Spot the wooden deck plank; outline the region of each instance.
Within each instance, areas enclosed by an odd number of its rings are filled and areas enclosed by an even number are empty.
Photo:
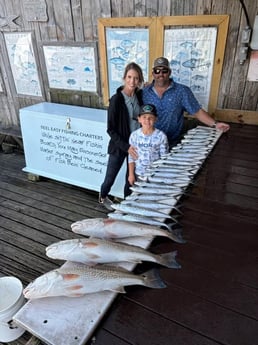
[[[34,209],[33,211],[30,207],[25,205],[21,207],[19,203],[5,199],[0,197],[1,204],[0,209],[1,214],[6,218],[15,220],[17,222],[25,224],[29,227],[33,227],[37,228],[40,232],[50,234],[54,234],[57,239],[69,238],[73,238],[75,236],[71,231],[71,221],[64,221],[63,218],[52,215],[51,216],[46,212]]]
[[[186,210],[190,208],[193,210],[197,210],[198,212],[202,213],[202,209],[204,213],[212,213],[217,220],[222,219],[222,223],[224,217],[230,221],[234,219],[237,221],[245,221],[251,224],[257,225],[257,219],[256,214],[253,209],[250,209],[244,205],[240,206],[231,204],[227,204],[220,201],[208,198],[205,194],[202,199],[196,194],[191,196],[191,200],[184,200],[184,202],[182,210]],[[187,220],[186,216],[182,218]],[[234,196],[238,198],[238,195]]]
[[[249,318],[217,304],[208,301],[179,287],[175,286],[176,282],[171,271],[164,272],[162,268],[162,275],[169,287],[162,291],[162,299],[159,293],[152,290],[147,292],[140,289],[135,289],[134,293],[130,293],[127,298],[143,306],[149,310],[155,311],[159,316],[172,321],[205,337],[223,344],[238,345],[250,345],[250,340],[257,339],[258,334],[257,321]],[[166,307],[168,302],[171,306],[171,308]],[[167,339],[165,343],[169,344]],[[156,331],[156,326],[153,330]],[[229,332],[229,329],[234,330]]]
[[[153,312],[153,310],[146,308],[142,308],[142,303],[138,304],[134,300],[130,300],[125,297],[122,301],[119,299],[113,304],[106,320],[101,326],[106,330],[129,342],[131,344],[139,344],[158,345],[156,344],[169,345],[173,344],[182,345],[190,344],[207,345],[219,344],[206,336],[193,331],[184,325],[177,322],[171,322],[171,318],[162,316],[159,312]],[[96,345],[105,344],[98,341],[98,332],[96,335]],[[164,309],[168,302],[171,302],[163,298],[163,303]],[[155,301],[155,294],[151,296]],[[145,296],[145,290],[141,292]],[[161,290],[163,295],[165,290]],[[148,305],[147,301],[144,302]]]
[[[0,196],[6,196],[11,199],[35,208],[46,211],[53,214],[58,214],[72,222],[76,220],[81,219],[81,217],[97,217],[103,215],[103,212],[96,211],[91,209],[87,208],[87,205],[75,205],[71,202],[57,198],[50,197],[50,196],[29,190],[29,188],[18,187],[2,181],[0,181]]]
[[[22,249],[3,241],[2,239],[2,247],[1,258],[3,263],[5,257],[6,257],[13,262],[13,268],[15,267],[17,262],[22,262],[24,267],[34,268],[33,269],[36,274],[34,278],[58,266],[57,264],[43,258],[39,257],[36,255],[28,252],[27,249],[28,248]],[[19,271],[18,268],[21,266],[17,265],[17,272],[14,276],[19,276],[23,284],[28,284],[28,282],[23,275],[23,271]],[[5,273],[9,267],[4,264],[0,271],[5,270]]]
[[[15,276],[23,282],[24,286],[26,285],[38,276],[50,269],[52,269],[55,267],[53,265],[49,266],[43,260],[43,265],[39,259],[30,255],[25,251],[19,250],[14,246],[4,243],[5,248],[4,252],[1,253],[0,260],[1,273],[4,275],[8,275]],[[34,258],[38,265],[32,265],[31,262]],[[13,254],[14,252],[18,254],[16,258]]]
[[[221,278],[223,277],[239,282],[244,285],[252,287],[258,289],[258,277],[257,266],[258,262],[257,258],[255,259],[249,259],[243,256],[239,257],[234,256],[221,251],[215,248],[213,250],[209,247],[202,246],[199,244],[189,242],[186,251],[183,247],[180,251],[180,257],[184,263],[184,261],[189,261],[196,266],[204,268],[210,272],[214,272]]]
[[[242,256],[242,253],[247,253],[248,257],[255,257],[257,254],[257,245],[256,240],[257,234],[253,236],[248,237],[248,231],[240,236],[236,236],[233,234],[225,234],[213,232],[204,225],[204,227],[202,227],[191,225],[185,232],[185,237],[190,239],[190,241],[193,237],[195,242],[206,247],[215,248],[223,252],[227,252],[231,254]]]
[[[258,221],[257,217],[258,159],[258,127],[233,125],[231,130],[227,135],[223,135],[195,177],[195,183],[180,200],[183,215],[180,220],[187,243],[183,245],[161,238],[156,238],[149,249],[157,254],[173,250],[178,250],[177,260],[182,264],[182,270],[175,270],[158,267],[161,276],[168,285],[166,289],[159,290],[137,287],[126,288],[127,294],[118,296],[87,345],[137,345],[153,344],[172,345],[201,344],[240,345],[256,345],[258,326],[257,296],[258,282]],[[23,153],[4,154],[0,153],[1,170],[0,175],[0,274],[16,275],[25,285],[34,278],[61,263],[44,257],[45,246],[51,241],[73,237],[70,226],[72,222],[83,218],[106,217],[107,212],[97,203],[97,193],[59,182],[46,179],[38,182],[28,181],[27,176],[22,170],[25,165]],[[153,263],[136,266],[137,273],[153,267]],[[27,331],[17,344],[24,345],[28,336]]]
[[[5,182],[16,187],[16,186],[21,188],[20,190],[22,193],[22,188],[24,187],[29,191],[42,194],[47,196],[48,195],[53,195],[53,185],[46,180],[38,182],[32,182],[28,183],[26,176],[22,175],[17,178],[17,176],[12,176],[15,174],[12,172],[7,171],[9,170],[2,169],[1,174],[2,176],[0,181]],[[87,200],[87,209],[92,210],[99,209],[97,202],[97,193],[87,194],[78,187],[77,190],[75,189],[71,188],[71,194],[69,198],[69,202],[72,207],[74,203],[79,205],[82,200]],[[68,186],[66,186],[66,190],[60,183],[57,183],[54,188],[55,190],[57,202],[58,204],[58,200],[63,201],[63,198],[67,196],[67,190]],[[77,194],[81,191],[81,196],[73,197],[73,191],[75,190]],[[64,207],[68,205],[64,204]],[[19,192],[19,190],[16,191]]]
[[[258,303],[258,295],[256,289],[245,286],[239,282],[229,279],[217,276],[216,272],[210,272],[201,267],[197,267],[189,262],[181,260],[184,270],[173,272],[173,277],[171,274],[171,282],[178,287],[186,289],[190,292],[208,301],[216,303],[216,304],[251,318],[258,320],[258,311],[257,307]]]

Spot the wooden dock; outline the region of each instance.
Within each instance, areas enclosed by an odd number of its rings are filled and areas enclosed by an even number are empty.
[[[167,285],[166,289],[158,290],[135,286],[126,289],[127,293],[117,297],[97,328],[87,345],[215,345],[257,345],[258,333],[258,190],[258,126],[238,125],[234,124],[229,133],[222,136],[196,176],[195,183],[180,202],[183,215],[180,221],[187,244],[177,244],[172,241],[156,238],[149,249],[157,254],[178,249],[177,259],[182,265],[182,270],[175,270],[159,267],[160,275]],[[29,181],[27,175],[21,170],[25,165],[24,154],[18,151],[8,154],[0,153],[1,168],[0,173],[0,275],[13,275],[20,279],[25,286],[36,277],[60,265],[60,263],[45,256],[45,247],[58,240],[76,237],[71,231],[71,223],[86,218],[105,217],[107,212],[97,203],[97,193],[55,181],[46,179],[37,182]],[[26,331],[23,336],[9,345],[25,345],[32,336]],[[136,272],[140,273],[153,266],[153,264],[137,265]]]

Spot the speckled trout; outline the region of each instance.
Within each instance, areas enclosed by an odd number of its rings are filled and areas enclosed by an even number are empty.
[[[128,262],[137,264],[146,261],[153,262],[169,268],[181,268],[181,266],[177,263],[175,258],[178,252],[174,251],[163,254],[154,254],[145,249],[139,247],[135,245],[131,245],[98,238],[84,238],[82,239],[75,239],[63,240],[52,244],[46,248],[46,255],[51,258],[56,259],[70,261],[79,262],[91,265],[102,264],[109,264],[123,262]]]
[[[157,201],[156,202],[152,201],[144,200],[136,200],[138,201],[130,200],[123,200],[123,204],[129,204],[129,205],[137,207],[138,206],[143,207],[149,209],[167,209],[165,210],[171,209],[175,209],[178,213],[182,214],[182,213],[179,209],[179,208],[173,205],[168,205],[168,204]]]
[[[131,222],[136,222],[151,225],[160,227],[164,227],[170,231],[171,231],[173,225],[177,223],[176,221],[174,224],[167,224],[163,222],[156,219],[154,219],[150,217],[146,217],[134,214],[125,214],[117,212],[110,212],[112,213],[108,213],[108,217],[112,219],[121,220]]]
[[[130,188],[133,192],[141,194],[156,194],[160,196],[170,195],[171,196],[175,196],[182,195],[183,193],[183,189],[177,186],[173,186],[173,189],[170,185],[169,191],[168,189],[162,189],[162,191],[158,188],[149,188],[145,186],[131,186]]]
[[[124,286],[136,285],[140,285],[152,288],[165,288],[166,286],[160,277],[157,270],[151,270],[145,273],[146,274],[137,275],[123,269],[116,268],[100,265],[102,266],[91,267],[81,263],[67,262],[59,268],[46,273],[37,278],[26,287],[23,291],[25,298],[30,299],[59,296],[75,297],[79,297],[90,293],[94,293],[107,290],[119,293],[125,293]]]
[[[174,159],[171,157],[171,159],[159,159],[153,162],[151,166],[154,167],[158,165],[158,166],[162,164],[166,166],[167,165],[172,166],[176,165],[187,166],[193,167],[191,166],[199,166],[201,164],[198,160],[198,162],[195,162],[191,160],[190,161],[186,160],[182,160]]]
[[[147,209],[139,206],[131,206],[127,204],[123,204],[123,202],[120,204],[113,204],[110,206],[114,209],[123,213],[127,213],[131,214],[138,215],[146,217],[157,218],[164,218],[172,219],[172,216],[166,213],[156,210]]]
[[[187,181],[182,178],[182,180],[178,179],[177,181],[175,178],[174,182],[175,186],[171,185],[168,185],[164,182],[160,183],[161,182],[153,182],[146,180],[148,181],[135,181],[134,186],[145,187],[152,190],[155,189],[157,189],[161,191],[166,190],[175,190],[175,188],[180,188],[180,184],[181,183],[185,184],[188,180]],[[179,186],[177,186],[177,182],[179,185]],[[165,177],[164,180],[165,182]]]
[[[154,176],[148,176],[147,178],[147,182],[152,183],[157,183],[162,184],[161,186],[165,185],[165,186],[169,185],[180,186],[187,186],[187,184],[192,183],[193,183],[191,178],[187,177],[186,178],[182,177],[178,177],[172,178],[161,176],[156,176],[156,174],[152,175]]]
[[[143,194],[133,193],[128,196],[127,196],[125,200],[135,200],[133,201],[139,200],[158,201],[166,202],[169,205],[173,205],[177,203],[179,199],[179,195],[175,196],[163,195],[159,195],[154,193],[152,194]]]
[[[177,179],[182,177],[185,178],[189,177],[190,179],[193,175],[193,172],[189,171],[184,171],[180,170],[174,171],[170,171],[170,169],[164,169],[162,172],[162,169],[157,169],[154,168],[150,169],[146,169],[145,176],[149,177],[150,176],[169,178],[175,178]]]

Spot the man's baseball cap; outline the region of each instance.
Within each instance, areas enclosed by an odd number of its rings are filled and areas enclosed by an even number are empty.
[[[150,104],[146,104],[146,105],[141,106],[139,116],[143,115],[144,114],[149,114],[153,115],[157,117],[157,113],[156,108],[154,105]]]
[[[170,69],[170,65],[168,59],[164,57],[160,57],[154,60],[153,68],[162,67],[164,67]]]

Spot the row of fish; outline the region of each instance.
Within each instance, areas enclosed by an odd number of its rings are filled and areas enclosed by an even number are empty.
[[[166,286],[160,277],[156,268],[142,275],[137,275],[117,265],[126,261],[133,264],[149,261],[170,268],[182,268],[176,260],[177,251],[161,254],[154,254],[144,248],[134,245],[130,241],[135,238],[144,238],[150,241],[156,236],[162,236],[170,239],[178,243],[186,243],[182,236],[182,231],[173,226],[178,223],[177,217],[170,215],[171,211],[175,210],[178,214],[182,214],[177,204],[180,197],[185,191],[189,184],[193,183],[193,178],[217,140],[217,131],[202,127],[197,127],[196,129],[189,131],[180,144],[174,147],[171,152],[153,163],[147,170],[143,179],[132,186],[132,194],[119,204],[113,204],[114,212],[108,214],[108,218],[85,219],[71,224],[72,232],[86,237],[61,241],[52,244],[46,248],[46,255],[51,258],[66,261],[61,267],[46,273],[37,278],[24,289],[24,296],[29,299],[56,296],[66,296],[75,297],[94,292],[94,293],[106,290],[117,292],[125,292],[124,287],[131,285],[141,285],[153,288],[162,288]]]
[[[120,203],[112,205],[115,211],[108,214],[109,218],[122,221],[141,223],[154,226],[163,227],[172,232],[175,227],[178,223],[178,215],[182,214],[177,205],[179,198],[186,193],[188,186],[194,183],[193,179],[216,142],[221,133],[215,129],[200,126],[189,130],[179,144],[172,148],[170,152],[154,162],[151,165],[146,171],[145,175],[131,187],[132,194]],[[181,243],[185,242],[181,232],[173,235],[175,241]],[[176,217],[171,215],[171,211],[177,211]]]
[[[120,263],[127,262],[137,264],[146,261],[152,262],[170,268],[178,269],[182,267],[176,260],[177,251],[161,254],[154,254],[147,250],[138,246],[126,243],[122,243],[123,240],[128,241],[128,238],[143,237],[151,239],[155,236],[163,236],[173,240],[173,234],[159,228],[133,223],[124,222],[113,220],[106,218],[95,218],[75,222],[71,226],[73,232],[85,236],[85,238],[80,238],[60,241],[52,244],[46,248],[46,255],[51,258],[61,260],[66,260],[65,264],[59,268],[46,273],[37,278],[26,287],[23,292],[26,299],[34,299],[38,298],[60,296],[77,297],[82,296],[87,293],[98,292],[106,290],[117,292],[124,292],[124,286],[133,285],[143,285],[147,287],[158,288],[163,288],[166,286],[160,277],[156,269],[151,270],[143,275],[137,275],[118,266],[110,266]]]

